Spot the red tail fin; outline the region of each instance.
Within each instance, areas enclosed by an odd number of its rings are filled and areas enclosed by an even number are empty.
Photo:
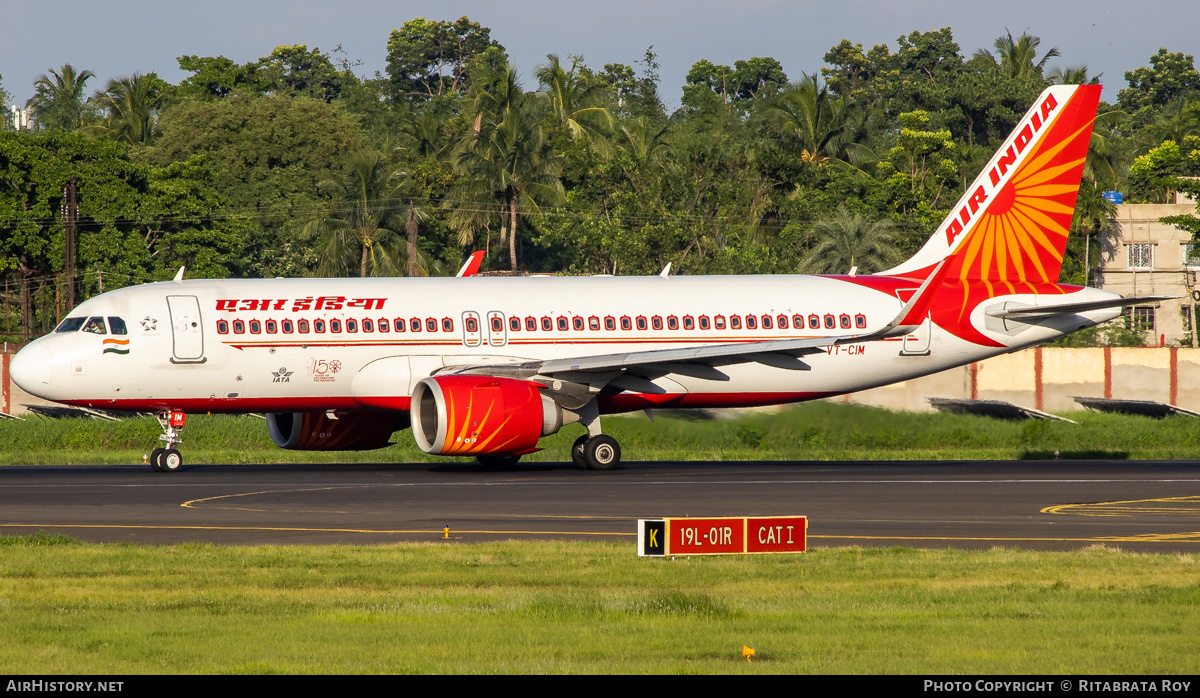
[[[926,245],[913,258],[885,274],[926,275],[945,258],[947,278],[1009,282],[1053,282],[1058,279],[1099,98],[1101,86],[1053,86],[1043,92]]]

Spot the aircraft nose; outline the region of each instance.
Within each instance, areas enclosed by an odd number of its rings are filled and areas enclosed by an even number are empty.
[[[10,366],[10,374],[13,381],[26,392],[36,396],[42,397],[49,386],[51,379],[51,353],[43,346],[35,342],[20,350],[12,360]]]

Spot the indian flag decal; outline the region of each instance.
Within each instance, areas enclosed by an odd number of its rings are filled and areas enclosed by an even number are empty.
[[[129,340],[122,340],[109,338],[103,340],[104,349],[102,353],[107,354],[111,353],[116,354],[125,355],[129,354],[129,350],[127,347]]]

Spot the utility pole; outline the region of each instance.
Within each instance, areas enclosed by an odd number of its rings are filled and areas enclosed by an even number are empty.
[[[76,221],[78,216],[77,193],[76,181],[72,177],[65,190],[64,216],[65,230],[65,255],[64,274],[66,278],[66,305],[68,313],[75,307],[75,247]]]

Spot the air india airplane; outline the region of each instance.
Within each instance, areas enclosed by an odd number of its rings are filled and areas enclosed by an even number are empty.
[[[621,447],[601,430],[601,415],[656,408],[739,407],[798,402],[863,390],[952,368],[1043,342],[1118,317],[1121,307],[1148,299],[1128,299],[1097,289],[1057,284],[1101,89],[1097,86],[1053,86],[1044,91],[923,248],[907,262],[877,275],[669,276],[669,267],[653,277],[479,277],[477,252],[455,278],[184,280],[182,268],[174,280],[113,290],[82,302],[53,332],[26,345],[10,363],[14,382],[31,394],[66,405],[156,413],[164,431],[150,461],[158,472],[179,471],[184,464],[178,446],[188,413],[265,413],[270,436],[280,448],[306,450],[355,450],[384,447],[394,432],[408,427],[424,453],[475,457],[483,464],[505,466],[538,449],[539,439],[578,421],[585,429],[570,452],[577,467],[605,471],[620,464]]]

